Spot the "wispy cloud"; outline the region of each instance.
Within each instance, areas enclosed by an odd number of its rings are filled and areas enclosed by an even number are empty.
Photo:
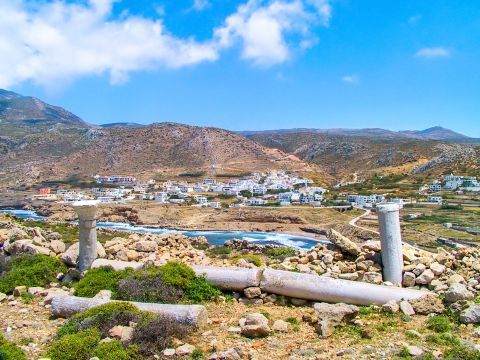
[[[346,83],[353,84],[357,84],[361,81],[360,80],[359,76],[355,74],[350,74],[352,75],[346,75],[342,77],[341,78],[342,81]]]
[[[415,57],[427,59],[443,58],[447,58],[451,56],[451,51],[448,49],[444,47],[426,47],[421,49],[416,52]]]
[[[216,61],[224,50],[241,42],[243,58],[260,65],[269,66],[287,61],[294,48],[306,49],[314,45],[317,39],[313,32],[315,26],[328,26],[331,15],[331,9],[328,0],[249,0],[238,8],[235,13],[227,17],[224,24],[214,30],[215,35],[211,39],[199,42],[193,37],[177,37],[166,29],[163,22],[164,12],[162,7],[157,8],[158,19],[132,15],[126,12],[117,17],[112,12],[112,6],[118,0],[90,0],[79,3],[62,0],[33,2],[29,0],[0,1],[0,87],[11,87],[23,82],[30,82],[47,87],[58,87],[85,76],[109,74],[111,83],[118,84],[127,81],[132,72],[143,70],[166,69],[176,69],[201,63]],[[209,0],[194,0],[193,5],[199,10],[209,6]]]
[[[210,0],[194,0],[192,8],[197,11],[201,11],[207,8],[211,5],[209,1]]]

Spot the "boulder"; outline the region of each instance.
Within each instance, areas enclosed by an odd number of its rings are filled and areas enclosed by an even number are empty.
[[[239,323],[241,328],[241,334],[248,337],[257,337],[266,336],[270,334],[270,328],[268,325],[268,320],[263,314],[257,313],[248,314],[245,318],[240,319]]]
[[[315,303],[313,307],[316,313],[318,319],[318,323],[315,326],[316,331],[323,337],[327,337],[331,335],[336,327],[344,321],[349,320],[356,316],[359,312],[359,308],[354,305],[350,305],[342,303],[333,304],[325,303]]]
[[[434,279],[435,275],[432,270],[428,269],[427,269],[421,273],[416,279],[416,283],[419,284],[426,285],[428,284]]]
[[[435,263],[430,264],[430,268],[435,275],[435,276],[439,276],[443,274],[445,272],[446,268],[445,266],[437,262],[433,262]]]
[[[335,230],[331,229],[328,235],[328,238],[338,247],[344,252],[351,254],[355,256],[359,255],[361,251],[358,245],[352,241]]]
[[[71,266],[76,266],[79,254],[79,243],[77,242],[68,247],[68,248],[61,256],[62,261],[64,261],[66,265]],[[97,258],[104,258],[106,255],[105,249],[103,247],[100,242],[97,242]]]
[[[365,272],[363,276],[363,281],[369,283],[378,284],[382,284],[383,278],[382,279],[382,274],[377,272]]]
[[[469,307],[463,311],[461,312],[459,320],[463,323],[471,324],[476,324],[480,323],[480,304],[474,304]]]
[[[50,249],[55,253],[57,254],[65,252],[66,247],[64,242],[59,240],[52,240],[49,245]]]
[[[409,302],[416,314],[426,315],[434,313],[436,314],[440,314],[444,312],[445,308],[440,298],[432,294],[428,294],[417,299],[411,300]]]
[[[405,272],[403,275],[403,286],[407,287],[411,287],[415,286],[416,281],[416,277],[414,273],[412,272]]]
[[[153,252],[157,251],[158,246],[156,242],[155,241],[143,240],[145,241],[140,241],[135,244],[135,249],[140,252]]]
[[[448,303],[453,303],[460,300],[470,300],[474,298],[474,294],[467,289],[466,286],[461,283],[453,283],[448,289],[445,294],[445,301]]]
[[[406,315],[410,316],[415,314],[415,312],[412,306],[409,302],[404,300],[405,301],[401,301],[399,305],[400,305],[400,310]]]
[[[274,330],[280,332],[288,333],[289,331],[289,323],[285,322],[287,321],[280,320],[276,320],[273,325],[272,328]]]
[[[447,279],[447,283],[449,286],[453,284],[458,283],[466,284],[466,282],[464,278],[461,275],[457,274],[453,274]]]

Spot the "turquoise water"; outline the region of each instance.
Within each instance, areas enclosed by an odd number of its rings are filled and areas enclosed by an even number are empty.
[[[246,240],[253,244],[258,244],[263,245],[270,244],[279,245],[301,249],[309,249],[320,243],[327,243],[329,241],[295,235],[267,232],[224,231],[184,231],[144,226],[138,226],[120,222],[98,222],[97,227],[141,233],[168,234],[183,234],[192,237],[204,236],[211,245],[223,245],[226,241],[234,239]],[[20,218],[27,219],[41,220],[44,218],[33,211],[23,210],[0,210],[0,213],[7,213]]]

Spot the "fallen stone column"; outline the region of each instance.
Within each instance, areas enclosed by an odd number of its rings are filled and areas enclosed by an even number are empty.
[[[201,305],[181,305],[163,304],[151,303],[127,302],[136,306],[139,310],[151,312],[167,318],[174,322],[184,325],[201,328],[207,323],[208,315],[206,308]],[[116,301],[105,298],[87,298],[71,296],[56,296],[52,298],[51,307],[52,314],[57,317],[67,318],[79,312],[107,303]]]
[[[97,268],[107,266],[111,266],[115,271],[124,270],[127,268],[132,268],[135,270],[143,269],[144,263],[139,262],[127,261],[114,260],[104,259],[97,259],[92,263],[91,268]]]
[[[251,287],[259,287],[261,276],[263,269],[257,268],[222,267],[198,266],[191,266],[192,268],[198,276],[205,275],[205,278],[213,285],[225,290],[242,291],[246,288]]]
[[[389,203],[378,205],[377,207],[381,244],[381,252],[383,272],[383,280],[402,286],[403,257],[401,231],[400,227],[399,210],[400,208],[398,204]]]
[[[97,244],[96,221],[96,213],[98,201],[92,200],[85,201],[74,202],[73,206],[78,216],[79,222],[79,253],[77,267],[79,271],[83,271],[88,270],[93,262],[97,257]]]
[[[391,300],[399,301],[415,299],[430,293],[425,291],[406,289],[390,286],[377,285],[363,282],[330,278],[330,277],[276,270],[266,268],[263,272],[260,286],[263,291],[295,298],[317,301],[322,301],[336,303],[343,303],[359,305],[382,305]]]

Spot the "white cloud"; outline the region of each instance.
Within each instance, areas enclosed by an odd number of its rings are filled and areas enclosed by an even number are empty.
[[[193,9],[197,11],[201,11],[205,9],[211,5],[209,1],[207,0],[194,0],[193,5]]]
[[[452,52],[448,49],[444,47],[428,47],[420,49],[416,52],[415,56],[421,58],[429,59],[440,58],[445,58],[450,57],[451,53]]]
[[[30,81],[48,87],[71,81],[85,75],[109,73],[112,83],[121,83],[127,81],[129,72],[146,69],[164,68],[178,68],[206,61],[215,61],[218,57],[217,47],[212,42],[200,43],[192,39],[179,39],[167,33],[160,19],[154,20],[128,15],[115,20],[110,19],[113,0],[90,0],[87,5],[69,4],[61,1],[33,4],[22,0],[0,1],[0,87],[9,87],[24,81]]]
[[[294,0],[290,1],[274,0],[269,1],[255,0],[249,0],[246,4],[239,6],[236,13],[227,18],[223,26],[216,29],[215,34],[221,47],[230,47],[239,41],[242,46],[242,58],[253,61],[256,65],[267,66],[283,62],[289,59],[292,47],[307,48],[311,47],[317,40],[316,36],[312,34],[312,28],[317,25],[328,26],[331,15],[331,8],[327,0]],[[291,40],[287,35],[292,35],[296,40]]]
[[[157,8],[158,19],[135,16],[125,12],[118,16],[112,15],[112,6],[117,0],[89,0],[78,4],[62,0],[33,2],[29,0],[0,0],[0,87],[10,87],[23,82],[30,82],[47,87],[58,87],[85,76],[108,74],[113,85],[128,82],[129,74],[136,71],[164,68],[178,68],[217,60],[222,50],[241,42],[243,58],[265,66],[287,61],[294,49],[306,49],[315,45],[318,39],[312,32],[314,27],[319,25],[328,26],[331,15],[331,8],[327,0],[249,0],[238,8],[234,14],[227,17],[223,26],[214,29],[214,36],[208,41],[200,42],[192,38],[176,37],[165,29],[162,19],[164,12],[162,7]],[[208,6],[208,0],[195,0],[193,5],[199,8]]]
[[[346,75],[341,78],[342,81],[351,84],[357,84],[361,81],[360,80],[359,76],[355,74],[350,74],[352,75]]]

